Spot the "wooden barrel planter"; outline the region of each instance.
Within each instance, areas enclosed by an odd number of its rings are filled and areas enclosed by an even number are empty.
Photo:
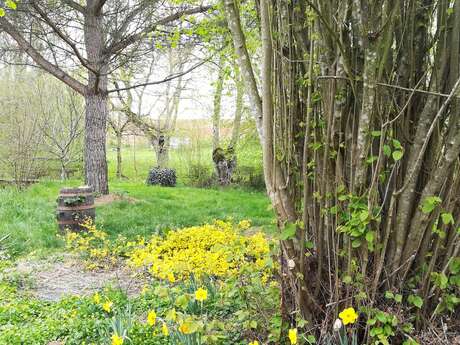
[[[61,189],[57,202],[57,219],[60,231],[62,232],[69,231],[78,232],[87,230],[81,225],[85,220],[90,219],[94,222],[95,218],[95,213],[94,196],[91,187],[85,186],[84,187],[72,188],[67,188]]]

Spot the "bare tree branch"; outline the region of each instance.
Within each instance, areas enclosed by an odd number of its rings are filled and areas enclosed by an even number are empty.
[[[108,90],[108,94],[109,93],[124,91],[134,89],[139,87],[143,87],[151,85],[155,85],[167,82],[175,79],[185,75],[189,73],[198,68],[206,63],[210,60],[210,58],[205,60],[204,60],[197,64],[182,72],[173,74],[161,80],[143,83],[125,87],[123,88],[117,88],[110,90]]]
[[[76,91],[81,94],[86,94],[86,87],[80,82],[69,75],[60,68],[46,60],[35,48],[30,45],[27,41],[14,27],[6,18],[0,16],[0,28],[9,34],[17,43],[20,47],[25,52],[42,68],[57,78],[65,83],[70,87]]]

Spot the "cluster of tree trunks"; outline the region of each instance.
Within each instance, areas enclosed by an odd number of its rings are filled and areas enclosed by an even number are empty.
[[[234,41],[246,87],[250,94],[263,145],[265,178],[268,192],[278,219],[278,224],[286,239],[281,241],[282,288],[283,292],[282,306],[285,321],[295,324],[295,310],[312,326],[332,324],[340,307],[359,304],[377,307],[383,293],[388,290],[420,296],[425,301],[419,313],[420,320],[433,320],[446,302],[446,292],[438,287],[432,277],[449,274],[448,265],[459,255],[460,245],[458,229],[460,212],[458,189],[460,181],[460,117],[458,113],[460,76],[460,1],[322,1],[261,1],[256,4],[260,19],[263,61],[260,94],[246,45],[236,0],[223,0],[227,21]]]

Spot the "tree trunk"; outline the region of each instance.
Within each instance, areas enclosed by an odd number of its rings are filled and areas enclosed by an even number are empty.
[[[216,148],[213,152],[212,156],[216,171],[218,179],[218,183],[223,186],[226,186],[230,184],[232,175],[236,167],[236,156],[232,148],[225,150],[221,148]]]
[[[95,8],[96,3],[95,0],[88,0],[84,26],[85,45],[90,68],[88,71],[88,84],[85,95],[86,110],[85,127],[85,180],[86,184],[92,187],[95,192],[103,194],[109,194],[108,181],[108,173],[106,157],[106,138],[108,111],[107,76],[108,70],[108,66],[104,56],[105,37],[103,17],[100,9]]]
[[[240,73],[239,68],[237,64],[235,64],[234,69],[235,73],[236,93],[236,100],[235,115],[233,124],[232,137],[229,146],[230,147],[236,150],[236,147],[239,139],[240,133],[241,122],[243,109],[244,85]]]
[[[222,55],[219,59],[218,72],[218,77],[216,81],[215,91],[214,96],[214,105],[212,119],[212,145],[213,151],[219,147],[220,143],[220,131],[221,109],[222,97],[224,82],[224,59]]]
[[[117,156],[117,168],[116,175],[119,179],[123,177],[122,172],[122,156],[121,152],[122,148],[122,133],[120,132],[116,132],[116,136],[117,142],[116,146]]]
[[[156,166],[159,168],[165,168],[168,166],[169,160],[169,138],[165,138],[165,137],[166,136],[162,135],[158,138],[154,137],[155,138],[151,138],[151,143],[154,149],[156,157],[156,162],[157,162]]]
[[[239,65],[241,70],[242,78],[245,84],[253,110],[260,141],[264,143],[264,135],[262,125],[262,103],[258,89],[254,72],[246,44],[246,40],[241,26],[239,10],[235,0],[222,0],[224,7],[228,27],[231,33],[235,50],[238,60]]]
[[[61,173],[60,175],[61,181],[64,181],[68,179],[68,175],[66,167],[64,162],[61,162]]]
[[[109,194],[108,183],[108,173],[106,157],[106,123],[108,111],[107,106],[107,95],[99,93],[86,95],[85,99],[86,107],[85,130],[85,183],[93,188],[96,193]]]

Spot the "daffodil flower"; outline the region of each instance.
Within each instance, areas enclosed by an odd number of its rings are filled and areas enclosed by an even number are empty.
[[[344,325],[351,324],[355,323],[359,316],[353,307],[349,307],[351,308],[344,309],[339,315],[340,319],[342,320]]]
[[[203,289],[204,288],[199,288],[195,293],[195,299],[198,301],[202,302],[207,299],[207,290]]]
[[[116,334],[113,334],[111,338],[112,342],[111,344],[114,345],[122,345],[124,341],[123,338]]]
[[[288,335],[290,342],[292,345],[297,344],[297,335],[298,333],[296,328],[292,329],[289,329]]]
[[[166,323],[163,322],[162,327],[162,333],[164,336],[168,336],[169,335],[169,331],[167,326]]]
[[[156,316],[157,318],[156,312],[152,310],[153,311],[149,311],[147,318],[147,322],[150,326],[154,326],[156,322]]]
[[[107,312],[108,313],[110,313],[112,309],[113,303],[109,300],[105,302],[102,306],[103,310]]]

